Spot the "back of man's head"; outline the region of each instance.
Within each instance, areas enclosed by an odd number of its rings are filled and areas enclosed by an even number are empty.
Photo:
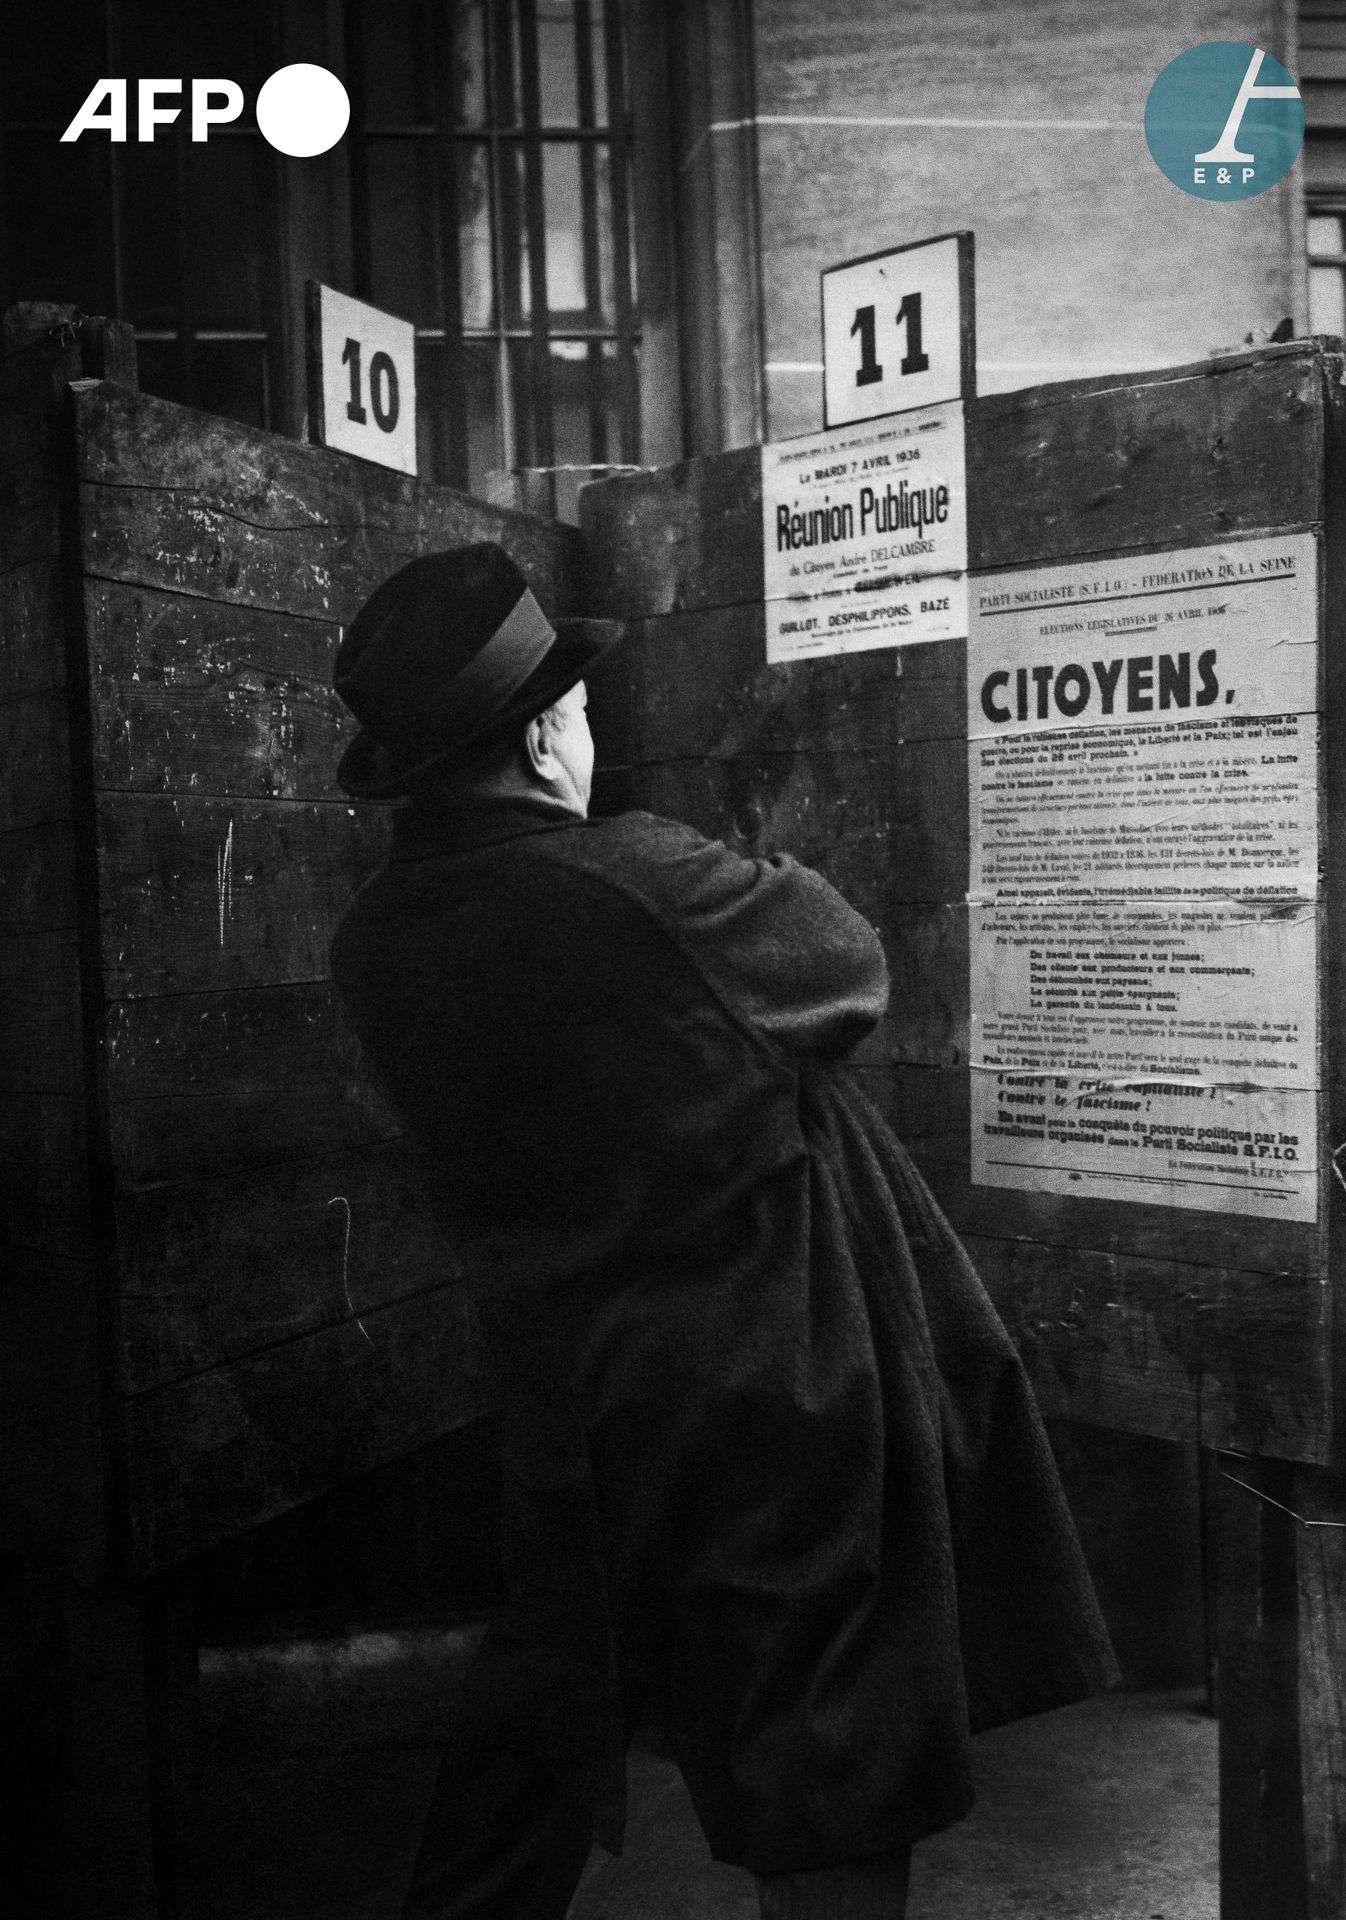
[[[415,559],[384,582],[357,613],[340,644],[335,667],[334,688],[364,728],[346,751],[338,771],[339,784],[358,798],[391,799],[462,782],[464,774],[508,773],[520,746],[533,769],[549,781],[557,770],[530,748],[528,728],[569,701],[566,718],[543,727],[546,737],[558,739],[569,730],[575,690],[586,670],[620,635],[614,622],[548,619],[520,569],[498,544],[483,542]]]

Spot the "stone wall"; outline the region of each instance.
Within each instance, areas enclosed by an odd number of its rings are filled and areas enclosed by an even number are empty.
[[[752,47],[765,434],[775,440],[822,424],[818,272],[849,257],[962,227],[977,235],[978,390],[989,392],[1096,374],[1180,363],[1266,336],[1285,316],[1304,322],[1303,210],[1298,167],[1276,189],[1236,205],[1214,205],[1182,194],[1157,171],[1145,145],[1142,120],[1148,86],[1170,58],[1205,39],[1247,39],[1295,68],[1292,8],[1273,0],[1133,0],[1123,8],[1085,0],[876,0],[862,8],[827,0],[754,0]],[[708,137],[729,146],[742,144],[745,127],[722,120]]]

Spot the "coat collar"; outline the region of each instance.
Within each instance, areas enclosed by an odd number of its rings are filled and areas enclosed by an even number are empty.
[[[553,832],[585,825],[582,817],[546,796],[504,798],[469,794],[450,806],[410,805],[394,813],[392,858],[395,863],[469,851],[527,835]]]

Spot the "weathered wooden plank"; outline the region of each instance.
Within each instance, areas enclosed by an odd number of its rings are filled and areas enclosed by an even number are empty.
[[[970,410],[968,454],[970,558],[974,566],[991,567],[1155,544],[1187,545],[1222,539],[1234,532],[1318,522],[1323,514],[1321,385],[1324,361],[1312,343],[1297,343],[1281,351],[1105,382],[1035,389],[1027,405],[1008,395]],[[1296,458],[1284,458],[1285,434],[1293,434]]]
[[[121,1192],[197,1174],[291,1159],[299,1148],[314,1155],[388,1140],[401,1132],[396,1115],[363,1068],[356,1040],[331,984],[314,981],[223,993],[185,993],[117,1000],[108,1006],[105,1052],[113,1159]],[[966,916],[962,908],[892,905],[881,928],[893,960],[890,1010],[862,1052],[870,1064],[951,1065],[966,1057]]]
[[[443,1606],[488,1613],[503,1594],[500,1560],[500,1440],[498,1420],[490,1415],[457,1428],[215,1548],[196,1563],[202,1601],[200,1624],[202,1646],[255,1640],[259,1617],[286,1621],[289,1635],[323,1635],[357,1626],[441,1619]]]
[[[326,1154],[395,1138],[401,1131],[395,1116],[363,1070],[357,1043],[330,984],[315,982],[221,994],[184,994],[116,1001],[108,1009],[106,1050],[111,1147],[119,1191],[235,1168]]]
[[[106,991],[113,996],[218,990],[326,978],[330,941],[338,921],[361,882],[383,861],[388,833],[387,810],[329,804],[106,794],[99,802],[99,861]]]
[[[917,900],[938,903],[961,900],[967,891],[967,813],[965,749],[945,741],[913,741],[906,748],[744,755],[729,759],[683,759],[633,768],[628,785],[632,804],[679,819],[749,854],[787,851],[820,870],[864,913],[881,920],[890,902]]]
[[[1288,1274],[1269,1286],[1264,1275],[1185,1265],[1173,1259],[1141,1260],[1102,1251],[1070,1251],[967,1233],[965,1243],[1029,1370],[1043,1409],[1054,1415],[1187,1441],[1246,1449],[1288,1459],[1323,1459],[1328,1445],[1320,1290],[1312,1279]]]
[[[106,1052],[112,1155],[121,1192],[213,1170],[290,1159],[297,1151],[325,1153],[386,1140],[401,1132],[396,1116],[362,1065],[359,1048],[334,989],[322,980],[220,993],[185,993],[117,1000],[108,1008]],[[955,1065],[967,1057],[966,916],[964,908],[888,902],[879,926],[892,959],[889,1011],[861,1052],[868,1064]]]
[[[344,1090],[334,1085],[328,1101],[311,1091],[296,1093],[280,1085],[221,1097],[167,1095],[112,1107],[109,1134],[118,1192],[127,1195],[165,1182],[190,1179],[204,1167],[221,1170],[254,1169],[292,1161],[297,1149],[316,1156],[377,1144],[396,1136],[381,1119],[373,1102],[343,1097]]]
[[[963,905],[912,903],[888,896],[880,904],[873,921],[881,935],[888,963],[890,988],[887,1012],[872,1038],[857,1052],[856,1060],[908,1069],[957,1068],[968,1059],[968,925],[966,909]]]
[[[57,688],[0,705],[0,834],[68,818],[71,805],[70,737],[66,695]]]
[[[135,1578],[170,1565],[485,1413],[489,1404],[464,1287],[451,1283],[324,1331],[128,1400],[121,1415],[127,1490],[127,1562]]]
[[[57,498],[46,459],[32,458],[20,463],[0,469],[0,574],[33,567],[50,558],[59,543]]]
[[[409,1152],[394,1146],[365,1152],[320,1156],[238,1173],[202,1168],[193,1180],[122,1198],[117,1209],[120,1333],[119,1390],[134,1395],[288,1342],[462,1276],[432,1207],[425,1177]]]
[[[3,348],[0,352],[0,408],[12,415],[18,427],[30,431],[47,419],[69,382],[81,378],[116,380],[131,388],[136,384],[138,363],[134,327],[128,321],[83,314],[69,303],[24,301],[6,312]]]
[[[485,1625],[466,1616],[455,1623],[399,1625],[397,1632],[329,1631],[297,1637],[287,1616],[275,1622],[257,1621],[250,1641],[201,1647],[202,1701],[210,1744],[220,1753],[354,1749],[446,1745],[458,1721],[462,1685]]]
[[[200,991],[325,977],[330,936],[355,889],[385,856],[387,814],[367,808],[104,794],[100,808],[104,940],[109,989],[118,994]],[[961,763],[943,743],[915,743],[906,753],[821,754],[804,761],[785,754],[710,763],[686,762],[641,769],[636,802],[713,832],[728,818],[731,842],[747,852],[787,849],[819,867],[879,925],[911,926],[902,909],[909,903],[958,901],[965,889],[965,809],[956,777]]]
[[[89,573],[199,596],[346,622],[373,588],[396,567],[421,554],[475,540],[496,539],[510,551],[547,606],[560,613],[577,605],[579,540],[573,531],[320,448],[304,445],[145,395],[101,383],[75,395],[84,559]]]
[[[0,936],[0,1091],[11,1093],[71,1093],[79,1080],[80,992],[77,951],[73,931]]]
[[[115,1103],[157,1098],[228,1097],[286,1089],[325,1098],[360,1077],[359,1047],[334,988],[326,980],[211,994],[189,993],[158,999],[133,999],[110,1002],[105,1019],[108,1096]],[[362,1087],[357,1096],[372,1101]]]
[[[1235,533],[1318,521],[1324,512],[1317,423],[1322,362],[1312,343],[1293,343],[1282,349],[1111,379],[1064,383],[975,401],[967,406],[969,563],[986,568],[1161,544],[1199,544]],[[581,495],[581,524],[588,544],[593,610],[626,619],[760,601],[763,593],[760,470],[757,449],[744,449],[657,472],[596,483]],[[1303,457],[1284,460],[1277,423],[1294,432]]]
[[[729,453],[684,463],[652,473],[623,476],[586,487],[580,495],[580,523],[586,546],[590,611],[629,620],[677,612],[761,602],[763,595],[760,452],[748,446]]]
[[[0,924],[17,934],[46,932],[73,925],[75,914],[74,826],[67,818],[0,835]]]
[[[0,573],[0,704],[65,684],[66,670],[58,565],[52,557],[43,557]]]
[[[968,1161],[969,1098],[967,1068],[959,1063],[940,1070],[938,1065],[916,1064],[909,1069],[896,1062],[877,1063],[869,1059],[861,1060],[858,1082],[870,1100],[879,1108],[931,1183],[939,1182],[941,1203],[948,1210],[949,1174],[961,1171]]]
[[[0,1247],[0,1308],[5,1334],[0,1343],[0,1509],[6,1542],[29,1546],[51,1564],[85,1581],[93,1578],[105,1556],[106,1486],[100,1432],[98,1319],[94,1270],[92,1264],[12,1245]]]
[[[63,342],[50,338],[34,340],[12,352],[0,352],[0,416],[5,430],[0,436],[0,465],[8,467],[49,449],[55,433],[58,407],[66,382],[82,375],[83,368],[78,346],[74,341]]]
[[[0,1245],[10,1244],[80,1258],[90,1250],[90,1219],[87,1172],[83,1154],[84,1127],[80,1103],[72,1096],[0,1093],[0,1164],[5,1170],[0,1186]]]
[[[765,663],[764,611],[760,605],[709,609],[634,622],[607,669],[589,681],[590,718],[602,766],[633,765],[685,757],[725,758],[749,754],[875,749],[898,751],[915,741],[966,739],[965,650],[959,646],[921,645],[772,665]]]
[[[1305,1291],[1298,1291],[1300,1281],[1314,1274],[1317,1245],[1312,1227],[1280,1221],[1250,1222],[1246,1216],[1196,1212],[1141,1203],[1114,1203],[971,1184],[965,1151],[956,1163],[931,1166],[929,1175],[942,1203],[962,1231],[1036,1243],[1065,1258],[1073,1249],[1104,1250],[1200,1267],[1229,1268],[1259,1276],[1272,1302],[1268,1311],[1274,1319],[1281,1313],[1274,1296],[1287,1283],[1321,1337],[1323,1330],[1321,1284],[1315,1276]],[[1214,1321],[1209,1328],[1213,1359],[1226,1330]]]
[[[335,624],[91,579],[85,588],[96,786],[147,792],[227,793],[241,797],[344,799],[335,779],[336,765],[356,724],[330,686],[340,630]]]
[[[1187,1265],[1234,1269],[1263,1275],[1269,1285],[1278,1285],[1284,1276],[1315,1271],[1317,1231],[1308,1225],[1131,1203],[1113,1202],[972,1185],[969,1175],[969,1090],[967,1069],[896,1065],[875,1072],[870,1060],[860,1082],[917,1161],[944,1208],[960,1231],[1035,1243],[1067,1252],[1077,1247]]]

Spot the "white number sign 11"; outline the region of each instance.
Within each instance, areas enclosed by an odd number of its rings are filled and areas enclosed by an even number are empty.
[[[824,422],[829,429],[975,394],[975,349],[973,301],[973,235],[965,231],[869,255],[825,270],[822,276],[824,368]]]

